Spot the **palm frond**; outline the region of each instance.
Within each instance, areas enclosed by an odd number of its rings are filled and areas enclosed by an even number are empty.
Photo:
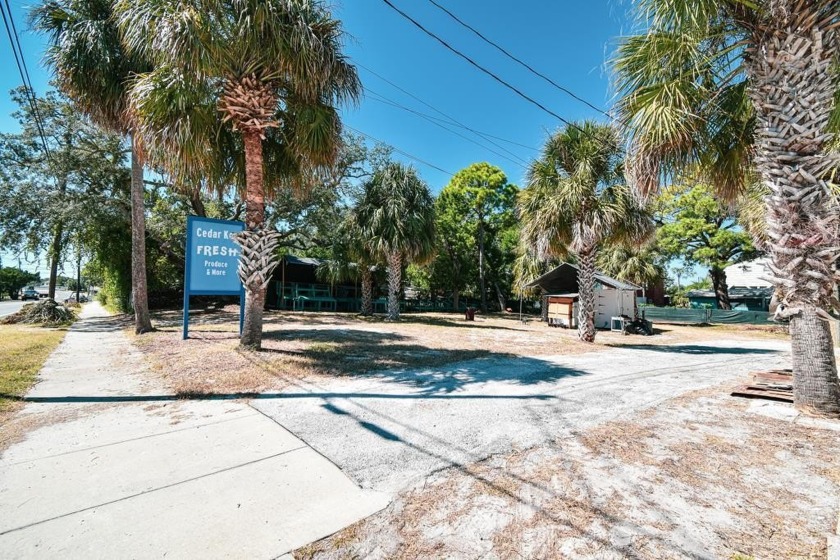
[[[142,56],[128,53],[123,47],[113,13],[111,0],[49,0],[31,10],[29,16],[32,27],[48,34],[47,63],[55,70],[55,79],[59,88],[99,125],[126,135],[131,129],[128,110],[128,97],[129,81],[133,75],[149,70],[150,66]]]
[[[576,252],[592,248],[607,241],[641,242],[649,236],[652,230],[651,214],[638,204],[624,180],[622,154],[616,131],[612,127],[588,122],[562,129],[548,139],[539,159],[532,162],[527,172],[527,188],[520,192],[518,202],[522,245],[540,258],[562,255],[569,251]]]
[[[398,252],[411,261],[421,263],[430,259],[434,253],[435,226],[434,211],[434,201],[428,187],[419,177],[413,167],[407,166],[397,163],[391,163],[376,172],[372,178],[365,184],[363,197],[356,209],[356,219],[366,245],[373,254],[384,256]]]

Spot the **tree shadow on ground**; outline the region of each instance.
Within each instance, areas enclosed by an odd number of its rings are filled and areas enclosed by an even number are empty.
[[[546,383],[552,383],[561,379],[585,376],[590,372],[563,366],[539,359],[523,357],[507,353],[487,352],[483,355],[437,367],[427,367],[399,370],[393,369],[369,374],[376,379],[416,388],[427,394],[446,394],[489,383],[511,384],[521,386],[536,386]]]
[[[505,394],[481,395],[450,395],[402,394],[359,392],[316,392],[300,393],[264,392],[260,393],[248,392],[220,393],[204,392],[182,392],[169,394],[96,395],[38,396],[30,397],[0,392],[0,399],[22,402],[45,404],[104,404],[193,401],[223,401],[254,400],[259,401],[282,400],[294,401],[314,399],[345,399],[426,400],[489,400],[538,401],[557,400],[556,396],[544,394],[509,395]],[[323,408],[330,410],[331,405],[324,403]]]
[[[756,354],[775,354],[780,352],[778,350],[757,348],[746,348],[730,346],[722,346],[691,344],[679,345],[627,344],[605,344],[605,346],[613,348],[622,349],[639,350],[666,353],[697,355],[712,355],[716,354],[733,355]]]
[[[407,340],[411,337],[399,333],[349,329],[337,326],[331,329],[315,328],[284,328],[280,330],[264,331],[262,340],[269,343],[273,341],[280,342],[286,341],[335,342],[354,341],[376,343],[381,344],[386,342]]]
[[[202,325],[230,325],[234,326],[238,325],[239,319],[239,310],[233,311],[225,309],[218,309],[211,306],[206,308],[190,309],[190,331],[199,330]],[[152,320],[155,327],[159,329],[181,328],[183,325],[183,310],[175,310],[157,311],[153,313]]]
[[[632,541],[623,545],[615,543],[612,538],[596,533],[594,519],[607,526],[628,528],[683,558],[698,560],[707,557],[683,549],[661,535],[652,534],[649,529],[611,511],[596,502],[588,489],[583,492],[562,491],[537,478],[518,474],[506,465],[501,467],[492,467],[483,461],[487,457],[475,457],[472,449],[466,449],[455,442],[445,440],[425,430],[410,423],[410,419],[396,418],[361,405],[363,410],[392,425],[396,425],[400,433],[385,427],[373,418],[365,418],[350,410],[331,403],[327,403],[321,406],[332,414],[349,418],[361,428],[388,442],[399,444],[411,452],[421,454],[438,461],[448,468],[478,483],[478,488],[490,494],[495,493],[538,513],[543,521],[555,527],[573,531],[593,541],[602,549],[632,559],[642,559]],[[564,515],[564,510],[589,514],[581,516]],[[439,445],[442,449],[435,449],[420,441],[431,441]],[[460,457],[473,455],[473,461],[463,461]],[[655,506],[654,500],[641,498],[647,504]],[[568,505],[559,509],[552,500]],[[457,491],[453,498],[457,499]]]
[[[548,361],[482,349],[456,349],[436,348],[413,342],[410,337],[396,333],[334,329],[296,329],[265,333],[263,351],[256,353],[242,353],[243,357],[279,376],[284,375],[283,357],[276,361],[270,355],[301,359],[314,371],[325,376],[374,380],[406,387],[430,395],[451,393],[484,383],[506,383],[522,386],[553,382],[559,379],[587,375],[586,371],[562,366]]]
[[[263,318],[264,324],[275,325],[302,323],[320,325],[367,325],[390,324],[386,314],[379,313],[367,316],[363,316],[355,312],[325,311],[298,311],[266,309]],[[481,324],[482,319],[519,323],[518,315],[496,314],[477,316],[478,321],[465,321],[463,314],[428,314],[421,312],[402,312],[399,324],[415,324],[450,327],[509,330],[519,330],[515,328],[498,325],[487,325]],[[190,319],[198,325],[207,324],[235,323],[239,317],[239,311],[231,306],[224,308],[209,306],[201,308],[190,308]],[[153,320],[161,326],[169,327],[182,325],[182,309],[168,309],[153,312]],[[538,317],[526,316],[527,321],[538,320]]]
[[[484,325],[479,322],[465,320],[456,316],[450,318],[435,316],[427,316],[406,314],[401,316],[400,322],[408,324],[417,324],[435,326],[480,329],[507,330],[521,330],[514,328],[496,325]]]
[[[84,332],[111,332],[128,328],[134,324],[134,316],[125,314],[100,317],[86,318],[75,323],[71,327],[73,331]]]
[[[472,341],[460,342],[463,330],[457,329],[447,331],[445,327],[465,324],[436,317],[413,317],[402,322],[445,326],[428,341],[422,333],[403,332],[382,328],[388,323],[355,318],[352,314],[335,322],[335,316],[310,314],[273,315],[267,325],[276,320],[279,326],[264,330],[261,351],[235,351],[236,359],[229,374],[235,376],[234,369],[256,366],[276,379],[299,378],[312,374],[336,378],[365,378],[404,387],[414,393],[433,395],[450,394],[485,383],[536,386],[563,378],[583,376],[586,372],[539,359],[520,356],[512,352],[490,350]],[[207,318],[214,323],[234,322],[239,318],[230,311],[211,310],[201,315],[190,330],[194,335],[192,344],[229,344],[238,337],[234,331],[207,328]],[[481,328],[497,328],[488,325]]]

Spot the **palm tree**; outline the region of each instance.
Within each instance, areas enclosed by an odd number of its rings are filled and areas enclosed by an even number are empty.
[[[113,15],[113,2],[109,0],[49,0],[31,11],[30,17],[36,28],[48,33],[50,44],[46,56],[48,63],[53,67],[58,87],[100,126],[130,138],[131,152],[132,287],[135,318],[135,332],[139,334],[153,330],[148,307],[145,247],[145,218],[143,164],[139,142],[128,109],[129,80],[136,74],[151,69],[143,57],[129,53],[123,48]]]
[[[772,260],[771,268],[783,305],[777,315],[790,320],[793,347],[794,401],[800,411],[840,417],[840,390],[828,319],[840,306],[834,293],[838,277],[833,264],[840,254],[840,204],[831,190],[831,175],[840,165],[840,156],[832,147],[832,131],[840,122],[838,107],[837,55],[840,48],[840,14],[836,0],[640,0],[639,11],[644,33],[621,40],[615,62],[622,120],[630,127],[633,176],[641,191],[655,190],[662,178],[710,157],[708,148],[717,136],[729,136],[729,149],[716,149],[722,164],[714,166],[715,179],[709,182],[731,198],[743,191],[753,165],[767,190],[767,247]]]
[[[134,106],[151,150],[161,153],[174,149],[178,153],[175,171],[196,173],[213,167],[217,146],[219,119],[236,133],[234,151],[244,151],[244,167],[246,230],[239,239],[242,250],[240,274],[246,289],[245,319],[240,344],[243,348],[260,349],[262,334],[262,318],[267,283],[277,263],[275,233],[265,228],[265,200],[273,185],[266,181],[274,170],[281,181],[293,179],[296,168],[326,164],[335,158],[340,142],[340,123],[335,104],[358,99],[361,88],[355,67],[347,62],[341,50],[342,30],[339,22],[316,0],[242,0],[234,3],[222,0],[122,0],[116,5],[119,24],[131,52],[139,52],[157,65],[154,70],[140,78],[134,88],[137,101]],[[217,114],[210,114],[206,107],[217,107]]]
[[[523,245],[534,249],[539,256],[562,255],[568,251],[574,254],[578,259],[579,319],[579,338],[590,343],[595,339],[595,266],[598,248],[607,243],[642,242],[652,231],[651,216],[636,203],[628,186],[624,183],[622,153],[617,132],[612,127],[587,121],[579,125],[573,124],[549,137],[539,158],[530,164],[527,175],[527,187],[519,195],[519,212]]]
[[[349,280],[360,281],[362,292],[360,314],[364,316],[369,316],[373,314],[373,273],[376,262],[376,258],[364,242],[363,235],[356,218],[355,209],[342,222],[338,229],[337,236],[331,248],[331,256],[317,269],[316,274],[321,278],[332,283]]]
[[[402,279],[402,266],[408,262],[423,262],[433,256],[435,235],[434,216],[434,201],[428,187],[419,177],[413,168],[397,163],[391,163],[378,170],[364,186],[364,194],[357,208],[356,215],[364,243],[371,255],[380,255],[387,261],[389,290],[388,305],[388,319],[399,320],[399,296]]]
[[[666,273],[662,255],[657,252],[654,243],[649,243],[640,247],[632,245],[617,244],[607,248],[599,254],[596,262],[599,270],[616,279],[646,288],[652,287],[665,278]]]
[[[365,242],[364,235],[357,222],[355,215],[351,217],[350,234],[350,242],[348,254],[355,262],[359,273],[362,294],[361,301],[360,314],[364,316],[371,316],[374,312],[373,300],[374,286],[374,273],[377,268],[378,260],[375,253],[372,250]]]

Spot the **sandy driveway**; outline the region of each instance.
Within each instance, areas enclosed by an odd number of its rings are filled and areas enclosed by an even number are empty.
[[[641,336],[638,344],[580,355],[532,358],[487,358],[426,370],[380,372],[362,377],[312,381],[293,381],[281,399],[256,399],[252,404],[332,460],[362,487],[395,493],[437,470],[454,465],[470,464],[492,455],[535,446],[626,415],[691,390],[734,380],[755,369],[789,366],[789,345],[780,341],[731,338],[723,341],[669,346],[649,346]]]

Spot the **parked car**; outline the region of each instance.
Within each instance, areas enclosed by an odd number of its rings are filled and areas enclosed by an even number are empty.
[[[24,301],[31,299],[37,301],[40,296],[39,292],[33,289],[25,289],[21,294],[21,300]]]

